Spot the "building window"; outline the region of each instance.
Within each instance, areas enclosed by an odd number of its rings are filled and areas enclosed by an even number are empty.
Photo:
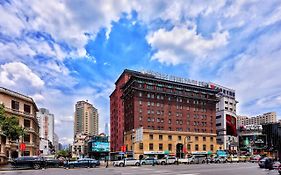
[[[153,134],[150,134],[149,136],[150,140],[153,140]]]
[[[161,142],[159,145],[159,151],[162,151],[163,149],[163,144]]]
[[[213,137],[210,137],[210,141],[213,142]]]
[[[24,128],[30,128],[31,127],[30,122],[30,120],[28,120],[24,119]]]
[[[12,100],[11,103],[11,107],[13,110],[17,110],[18,112],[19,108],[19,102],[17,101]]]
[[[199,145],[197,143],[195,146],[195,151],[199,151]]]
[[[203,141],[206,141],[206,137],[203,137]]]
[[[149,150],[152,151],[153,151],[153,143],[150,143],[149,146]]]
[[[24,135],[24,142],[25,142],[29,143],[30,141],[30,136],[31,135],[28,134]]]
[[[170,140],[172,140],[172,136],[170,135],[168,135],[168,140],[172,141]]]
[[[178,136],[178,140],[181,141],[182,137],[181,139],[181,136]]]
[[[195,138],[196,142],[197,141],[199,140],[197,135]]]
[[[24,104],[24,113],[30,114],[31,110],[31,106],[26,104]]]
[[[187,150],[190,151],[191,149],[191,145],[189,144],[187,144]]]
[[[163,140],[163,135],[159,135],[159,140]]]
[[[143,143],[139,143],[139,149],[142,150],[143,150]]]
[[[206,145],[203,145],[203,151],[206,151]]]
[[[216,126],[221,126],[221,123],[217,123]]]
[[[210,150],[213,151],[214,150],[214,146],[212,145],[210,145]]]
[[[172,144],[168,144],[168,150],[171,151],[172,151]]]
[[[139,97],[142,97],[142,93],[140,91],[139,93]]]

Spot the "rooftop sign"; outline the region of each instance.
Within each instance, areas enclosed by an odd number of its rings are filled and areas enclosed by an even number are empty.
[[[194,85],[204,87],[209,87],[209,84],[205,82],[201,81],[193,80],[186,78],[179,77],[175,76],[162,73],[156,72],[149,70],[145,70],[141,72],[144,74],[148,74],[154,76],[156,78],[157,78],[165,80],[177,82],[181,83]]]

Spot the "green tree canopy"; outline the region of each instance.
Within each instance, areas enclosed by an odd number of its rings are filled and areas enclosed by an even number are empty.
[[[24,136],[25,132],[24,128],[19,125],[19,122],[18,117],[14,116],[7,116],[5,112],[5,109],[3,104],[1,104],[0,107],[0,127],[2,131],[3,134],[8,138],[12,140],[16,140],[19,139],[20,136]]]

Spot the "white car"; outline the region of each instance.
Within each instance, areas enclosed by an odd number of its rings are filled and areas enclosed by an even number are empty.
[[[158,164],[164,165],[169,164],[177,164],[178,163],[178,159],[175,157],[165,157],[167,158],[160,159],[158,160]]]
[[[132,158],[126,158],[124,159],[119,161],[115,161],[113,162],[113,166],[121,166],[119,167],[128,166],[140,166],[140,161],[136,159]]]

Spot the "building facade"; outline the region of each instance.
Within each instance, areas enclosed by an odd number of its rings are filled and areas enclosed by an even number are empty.
[[[94,158],[98,160],[102,159],[106,159],[109,154],[110,151],[109,136],[103,133],[101,133],[101,134],[93,136],[89,139],[88,144],[88,151],[89,157]]]
[[[122,96],[124,108],[124,139],[127,152],[132,152],[135,157],[149,153],[157,153],[160,157],[162,153],[173,154],[179,157],[183,157],[185,153],[191,153],[195,151],[199,152],[201,151],[212,152],[217,149],[216,140],[216,105],[217,99],[216,95],[219,91],[209,88],[208,83],[198,82],[189,83],[182,80],[180,82],[178,78],[170,79],[161,78],[154,74],[125,70],[130,76],[126,84],[122,86]],[[163,140],[159,140],[160,136]]]
[[[90,138],[91,137],[87,134],[79,133],[77,135],[76,133],[73,144],[71,148],[72,152],[72,157],[82,158],[87,156],[88,154],[88,142]]]
[[[209,85],[212,89],[216,89],[219,90],[218,96],[219,100],[219,101],[216,105],[216,119],[217,139],[217,143],[221,146],[218,148],[225,150],[233,150],[233,151],[237,150],[238,145],[237,128],[237,123],[236,106],[238,102],[235,98],[235,90],[230,89],[213,83],[209,83]]]
[[[262,133],[266,135],[267,148],[265,153],[269,156],[275,158],[273,159],[281,160],[281,124],[279,123],[267,123],[269,124],[264,124],[262,125],[263,129],[263,131]]]
[[[110,96],[110,148],[111,152],[114,152],[121,151],[121,148],[124,144],[124,106],[122,98],[123,92],[122,88],[128,80],[130,76],[131,72],[132,71],[124,70],[124,72],[123,72],[115,83],[115,89]]]
[[[35,103],[32,98],[10,90],[0,87],[0,103],[4,105],[5,113],[9,116],[14,116],[18,117],[19,121],[19,125],[25,128],[26,133],[23,138],[21,138],[18,140],[10,140],[3,135],[0,130],[0,139],[1,143],[0,150],[0,162],[6,162],[10,158],[15,158],[21,156],[33,156],[39,154],[39,128],[38,121],[36,117],[36,113],[38,109]],[[19,150],[20,144],[25,144],[25,150]]]
[[[49,154],[51,154],[52,151],[50,146],[54,144],[54,114],[51,114],[48,109],[44,108],[40,108],[38,112],[37,113],[37,117],[39,124],[40,130],[39,128],[40,140],[40,150],[44,155]],[[51,144],[49,143],[50,141],[51,143]]]
[[[81,133],[88,135],[97,135],[99,131],[99,117],[98,110],[91,104],[87,101],[78,101],[75,106],[74,125],[74,135]]]
[[[263,133],[263,129],[262,125],[243,125],[238,128],[239,144],[239,148],[240,154],[245,155],[254,155],[259,154],[261,155],[265,153],[267,149],[267,135]]]
[[[239,126],[250,125],[259,125],[271,123],[276,123],[277,121],[276,112],[267,112],[269,113],[265,113],[261,115],[259,115],[255,117],[239,116],[237,118]]]

